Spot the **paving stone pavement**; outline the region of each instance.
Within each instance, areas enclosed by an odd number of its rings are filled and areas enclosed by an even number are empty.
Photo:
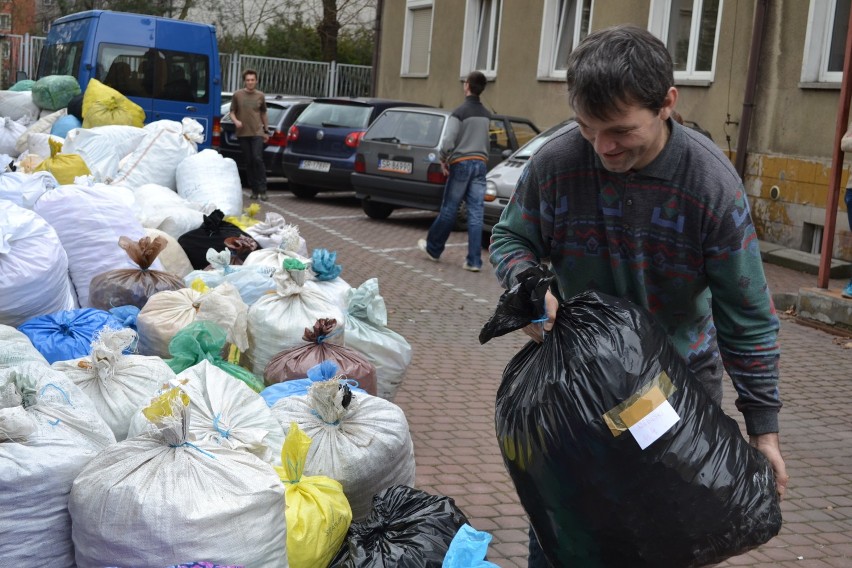
[[[430,262],[416,246],[417,238],[423,238],[435,214],[402,209],[383,222],[368,219],[351,197],[322,194],[314,200],[298,200],[286,191],[270,191],[271,198],[262,208],[281,213],[289,223],[297,224],[310,249],[322,247],[337,252],[345,280],[355,287],[370,277],[377,277],[389,310],[389,327],[402,334],[413,345],[413,360],[395,402],[405,411],[414,440],[417,465],[416,486],[428,492],[453,497],[474,527],[493,534],[488,559],[504,568],[526,567],[527,522],[512,483],[505,470],[495,438],[494,417],[495,396],[505,364],[526,341],[520,332],[480,345],[477,338],[480,328],[490,315],[502,290],[488,267],[477,275],[460,269],[466,255],[466,234],[453,233],[440,263]],[[721,567],[770,566],[805,568],[852,567],[852,429],[848,423],[852,404],[852,348],[843,347],[850,341],[798,323],[792,316],[782,313],[781,342],[782,448],[791,478],[787,497],[783,503],[784,525],[779,535],[761,548],[717,565]],[[816,286],[816,277],[765,264],[772,293],[795,292],[801,287]],[[733,404],[733,388],[726,382],[724,410],[743,424]],[[840,288],[846,281],[832,280],[831,288]]]

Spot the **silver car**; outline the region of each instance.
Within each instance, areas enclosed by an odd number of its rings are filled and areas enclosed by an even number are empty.
[[[499,220],[514,191],[521,174],[529,159],[552,135],[567,125],[573,122],[573,118],[558,124],[537,135],[511,155],[504,161],[489,171],[486,175],[486,189],[484,209],[484,228],[490,231]]]

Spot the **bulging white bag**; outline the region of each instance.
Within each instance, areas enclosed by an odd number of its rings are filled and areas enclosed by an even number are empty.
[[[146,133],[133,152],[121,160],[118,173],[112,182],[134,188],[149,183],[161,185],[176,191],[176,172],[178,164],[185,158],[197,153],[197,144],[203,141],[203,127],[196,120],[186,117],[180,123],[169,120],[160,120],[147,124],[144,128]]]
[[[153,239],[159,237],[165,238],[168,244],[158,257],[163,265],[165,270],[182,278],[192,272],[193,268],[186,254],[175,238],[171,235],[158,229],[152,228],[146,228],[145,231],[147,235]]]
[[[68,499],[73,481],[84,467],[104,448],[115,442],[112,432],[96,412],[90,400],[69,380],[60,373],[40,364],[28,363],[0,370],[0,526],[2,530],[0,541],[0,557],[4,566],[32,566],[36,558],[40,564],[55,566],[75,566],[71,521],[68,509]]]
[[[158,229],[177,239],[185,233],[198,228],[203,224],[204,213],[210,213],[204,206],[189,201],[181,197],[174,191],[166,187],[155,184],[146,184],[134,189],[137,207],[136,212],[138,218],[144,227]]]
[[[6,200],[28,209],[33,209],[36,201],[45,193],[56,188],[59,184],[53,175],[46,171],[34,172],[36,173],[12,172],[0,173],[0,200]]]
[[[253,237],[263,249],[275,249],[280,247],[284,250],[291,250],[304,257],[308,256],[307,246],[304,238],[300,236],[297,226],[286,223],[283,216],[275,212],[267,212],[264,221],[259,222],[245,229],[246,233]]]
[[[281,465],[281,450],[284,440],[284,431],[262,397],[244,383],[206,360],[179,373],[171,385],[178,387],[189,396],[192,420],[188,429],[195,439],[210,445],[250,452],[265,462],[275,465]],[[156,428],[144,416],[138,408],[130,421],[129,437],[135,437]]]
[[[41,110],[32,100],[32,95],[31,91],[0,91],[0,117],[5,117],[28,124],[31,124],[37,121]]]
[[[16,144],[19,138],[27,129],[26,125],[11,119],[0,116],[0,154],[4,154],[14,158],[21,154],[16,149]]]
[[[249,566],[253,568],[279,568],[287,566],[284,488],[272,466],[245,451],[233,450],[194,439],[190,432],[191,415],[188,397],[177,389],[171,389],[156,399],[144,414],[159,426],[154,432],[117,443],[105,449],[80,473],[74,482],[69,502],[77,567],[88,568],[120,565],[158,567],[199,559],[217,564]]]
[[[187,157],[178,164],[176,172],[176,181],[178,194],[190,201],[207,205],[212,205],[214,209],[219,209],[226,215],[239,216],[242,212],[242,185],[236,164],[232,159],[224,157],[216,151],[211,149],[205,149],[198,153]]]
[[[16,143],[16,149],[19,154],[23,154],[27,151],[29,142],[29,137],[34,134],[49,134],[53,125],[58,119],[67,114],[67,109],[64,108],[59,110],[51,112],[34,123],[30,125]],[[47,157],[51,156],[48,150]]]
[[[51,157],[51,154],[49,142],[52,140],[60,144],[63,144],[63,139],[57,136],[47,133],[32,133],[27,138],[28,142],[26,152],[29,154],[34,154],[46,159]]]
[[[54,362],[52,367],[65,375],[89,397],[100,415],[110,427],[118,442],[127,438],[131,419],[136,412],[149,401],[161,386],[177,377],[162,358],[123,353],[136,339],[137,333],[130,328],[116,329],[104,328],[92,345],[92,351],[89,356],[71,360]]]
[[[50,366],[42,354],[33,345],[27,336],[13,327],[0,324],[0,370],[20,365],[26,363],[33,363],[46,366]]]
[[[0,324],[17,326],[34,317],[60,311],[77,308],[76,298],[68,272],[68,258],[56,231],[41,217],[32,211],[18,206],[11,202],[0,199]]]
[[[62,152],[80,155],[86,163],[96,181],[110,183],[118,174],[120,160],[126,156],[134,152],[145,136],[147,132],[142,128],[124,125],[109,125],[89,128],[72,129],[66,136]]]
[[[243,301],[249,306],[268,293],[273,293],[276,286],[272,276],[275,270],[270,267],[256,265],[252,266],[236,265],[230,265],[231,253],[229,249],[218,252],[211,247],[207,252],[206,258],[210,265],[210,269],[202,270],[193,270],[184,277],[185,284],[190,287],[195,280],[199,279],[209,287],[214,287],[226,282],[233,284],[238,290]]]
[[[272,407],[272,412],[287,434],[293,421],[313,440],[305,464],[304,475],[324,475],[340,482],[352,509],[353,521],[363,520],[371,512],[374,495],[393,485],[413,486],[415,482],[415,455],[408,424],[403,411],[391,402],[363,393],[350,393],[335,380],[312,383],[307,396],[290,396],[279,399]]]

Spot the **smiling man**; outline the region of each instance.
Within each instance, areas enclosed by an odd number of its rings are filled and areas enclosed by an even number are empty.
[[[567,84],[576,122],[551,137],[529,161],[511,201],[493,231],[489,257],[504,287],[510,288],[521,271],[549,257],[564,299],[590,288],[628,299],[652,311],[667,331],[672,342],[714,401],[721,402],[723,370],[729,373],[738,394],[736,405],[743,414],[750,440],[769,460],[775,473],[778,492],[783,496],[788,479],[778,437],[778,415],[781,405],[778,392],[778,322],[763,271],[758,244],[742,182],[728,159],[708,138],[670,119],[678,98],[670,55],[664,44],[647,31],[634,26],[617,26],[590,34],[568,57]],[[547,294],[547,323],[524,330],[536,340],[552,328],[558,306],[557,298]],[[532,534],[530,566],[545,566]]]

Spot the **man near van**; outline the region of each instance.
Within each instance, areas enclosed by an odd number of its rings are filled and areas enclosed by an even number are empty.
[[[479,96],[486,87],[486,76],[478,71],[472,71],[463,84],[465,101],[452,112],[441,146],[442,169],[448,176],[445,187],[440,212],[428,231],[427,238],[418,240],[418,246],[432,261],[438,261],[456,221],[460,205],[463,199],[467,204],[468,252],[463,268],[472,272],[480,272],[482,263],[481,246],[487,164],[490,142],[489,134],[490,114],[481,102]]]
[[[268,140],[268,116],[264,93],[256,89],[257,83],[257,73],[252,69],[247,69],[243,72],[244,88],[235,92],[232,98],[230,108],[230,115],[235,127],[237,136],[245,162],[248,181],[251,191],[251,199],[267,200],[267,188],[266,171],[263,155],[265,145]]]

